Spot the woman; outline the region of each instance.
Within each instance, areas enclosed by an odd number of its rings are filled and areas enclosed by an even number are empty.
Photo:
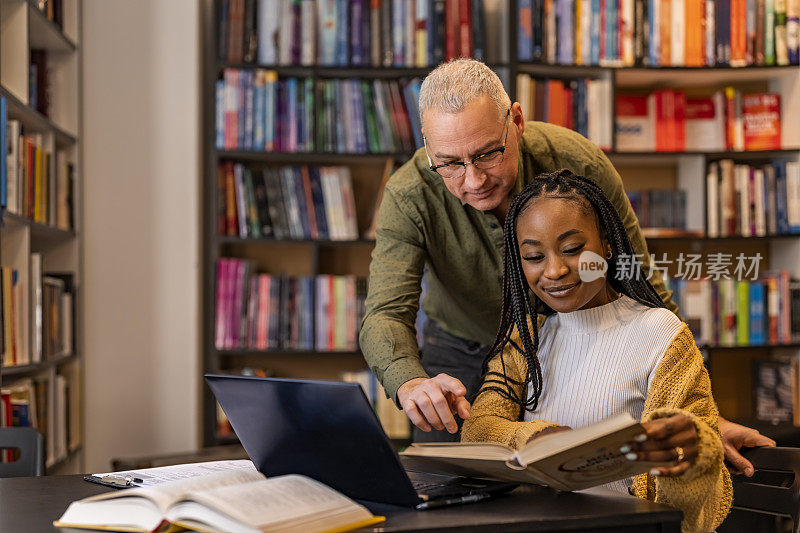
[[[629,261],[635,254],[618,214],[606,196],[592,181],[563,170],[538,176],[516,196],[505,221],[505,245],[502,320],[495,343],[484,363],[484,380],[462,431],[462,441],[497,441],[516,448],[547,433],[583,426],[626,411],[642,421],[647,433],[621,449],[629,460],[673,462],[675,466],[653,469],[648,473],[609,486],[654,501],[671,504],[684,512],[683,531],[713,531],[725,518],[731,503],[731,479],[723,463],[723,454],[708,375],[688,327],[666,308],[651,285]]]

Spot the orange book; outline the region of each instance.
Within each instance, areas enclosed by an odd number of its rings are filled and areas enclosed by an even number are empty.
[[[671,17],[671,2],[674,0],[660,0],[659,26],[660,44],[660,66],[671,66],[671,33],[670,29]]]
[[[555,125],[564,126],[563,107],[563,96],[564,88],[563,83],[559,80],[548,80],[548,100],[547,105],[548,109],[547,122]]]
[[[700,67],[705,65],[704,49],[704,17],[705,11],[704,0],[685,0],[685,18],[686,22],[685,37],[685,65],[692,67]]]
[[[746,65],[746,55],[747,51],[746,36],[746,0],[730,0],[731,12],[731,18],[730,22],[731,28],[731,55],[730,66],[742,66]]]
[[[744,150],[777,150],[781,148],[781,116],[780,95],[776,93],[761,93],[745,95],[742,100],[742,115],[744,134]]]

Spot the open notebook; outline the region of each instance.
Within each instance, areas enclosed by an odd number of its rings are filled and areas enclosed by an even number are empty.
[[[72,503],[58,521],[54,522],[54,526],[137,532],[159,532],[176,531],[180,528],[203,531],[225,531],[233,533],[284,532],[308,533],[338,531],[348,531],[383,521],[383,517],[374,516],[366,508],[327,486],[302,475],[286,475],[268,479],[256,470],[234,470],[163,483],[145,488],[135,488],[91,497]]]

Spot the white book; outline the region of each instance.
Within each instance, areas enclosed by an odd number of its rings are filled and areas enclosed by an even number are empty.
[[[316,58],[316,30],[317,26],[316,19],[316,0],[302,0],[301,7],[301,64],[307,66],[314,65]]]
[[[21,190],[20,185],[20,143],[21,127],[19,121],[9,119],[7,123],[7,187],[7,209],[9,213],[20,214],[20,208],[21,204],[20,199]]]
[[[344,238],[342,234],[342,226],[339,221],[339,217],[337,212],[338,204],[341,200],[336,198],[336,191],[333,184],[333,180],[338,181],[335,169],[328,167],[320,167],[320,179],[322,190],[329,236],[331,240],[341,240]]]
[[[719,165],[715,162],[710,165],[706,179],[707,185],[707,233],[708,237],[715,238],[720,236],[719,211],[720,204],[719,183]]]
[[[31,289],[31,321],[32,331],[31,362],[37,363],[42,361],[43,347],[43,309],[42,286],[42,257],[40,253],[31,253],[30,261]]]
[[[670,2],[670,8],[672,23],[670,27],[670,34],[671,38],[670,47],[670,66],[684,66],[685,62],[685,28],[686,24],[685,17],[685,3],[681,0],[675,0]]]
[[[516,80],[517,101],[519,101],[521,106],[523,116],[525,120],[533,120],[533,116],[531,106],[530,92],[531,78],[528,74],[518,74]]]
[[[591,34],[592,24],[591,26],[592,15],[591,0],[575,0],[581,2],[581,14],[579,24],[580,22],[581,33],[580,33],[582,41],[581,46],[581,59],[583,65],[591,65],[591,42],[592,38]]]
[[[278,37],[280,16],[278,16],[281,2],[280,0],[258,0],[257,13],[258,46],[257,55],[259,64],[264,65],[273,65],[277,64],[277,49],[276,45]]]
[[[749,183],[749,165],[737,165],[734,167],[735,183],[735,193],[739,201],[738,205],[739,213],[739,221],[738,234],[744,236],[750,236],[750,206]]]
[[[293,31],[294,26],[293,22],[292,7],[292,0],[281,0],[279,15],[275,18],[279,18],[278,43],[278,49],[277,54],[278,64],[283,65],[288,65],[292,64],[292,56],[291,58],[292,45],[296,37]]]
[[[796,162],[786,162],[786,169],[787,205],[787,214],[790,230],[793,233],[800,231],[800,163]]]
[[[334,530],[347,531],[383,521],[383,517],[375,517],[364,507],[324,484],[301,475],[287,475],[266,479],[260,472],[243,470],[213,473],[205,476],[174,481],[147,488],[137,488],[98,495],[71,503],[59,520],[53,523],[58,527],[71,527],[133,531],[156,531],[162,526],[169,525],[203,531],[224,531],[232,533],[280,532],[295,533],[311,533]]]
[[[756,167],[753,172],[754,197],[753,199],[755,207],[755,222],[756,236],[765,236],[767,233],[767,225],[765,212],[764,177],[764,170]]]
[[[343,209],[344,227],[346,231],[346,239],[353,240],[358,239],[358,231],[356,211],[352,179],[349,167],[339,167],[339,184],[341,192],[342,205]]]
[[[787,23],[783,24],[776,24],[774,29],[775,51],[776,63],[779,65],[789,65],[788,52],[788,48]],[[784,15],[782,20],[787,21],[787,0],[775,0],[774,5],[775,13],[776,15],[780,14]]]
[[[765,207],[767,222],[767,230],[768,234],[773,235],[777,234],[777,220],[776,197],[776,188],[774,167],[771,165],[766,165],[763,167],[766,195],[766,207]]]

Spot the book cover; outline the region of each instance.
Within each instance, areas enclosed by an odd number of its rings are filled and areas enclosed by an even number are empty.
[[[744,132],[744,150],[779,150],[781,146],[781,98],[779,93],[761,93],[744,95],[742,99],[742,117]]]
[[[616,119],[615,123],[616,135],[616,148],[620,151],[652,151],[654,147],[654,135],[653,120],[647,100],[648,96],[632,95],[617,95],[616,100]]]

